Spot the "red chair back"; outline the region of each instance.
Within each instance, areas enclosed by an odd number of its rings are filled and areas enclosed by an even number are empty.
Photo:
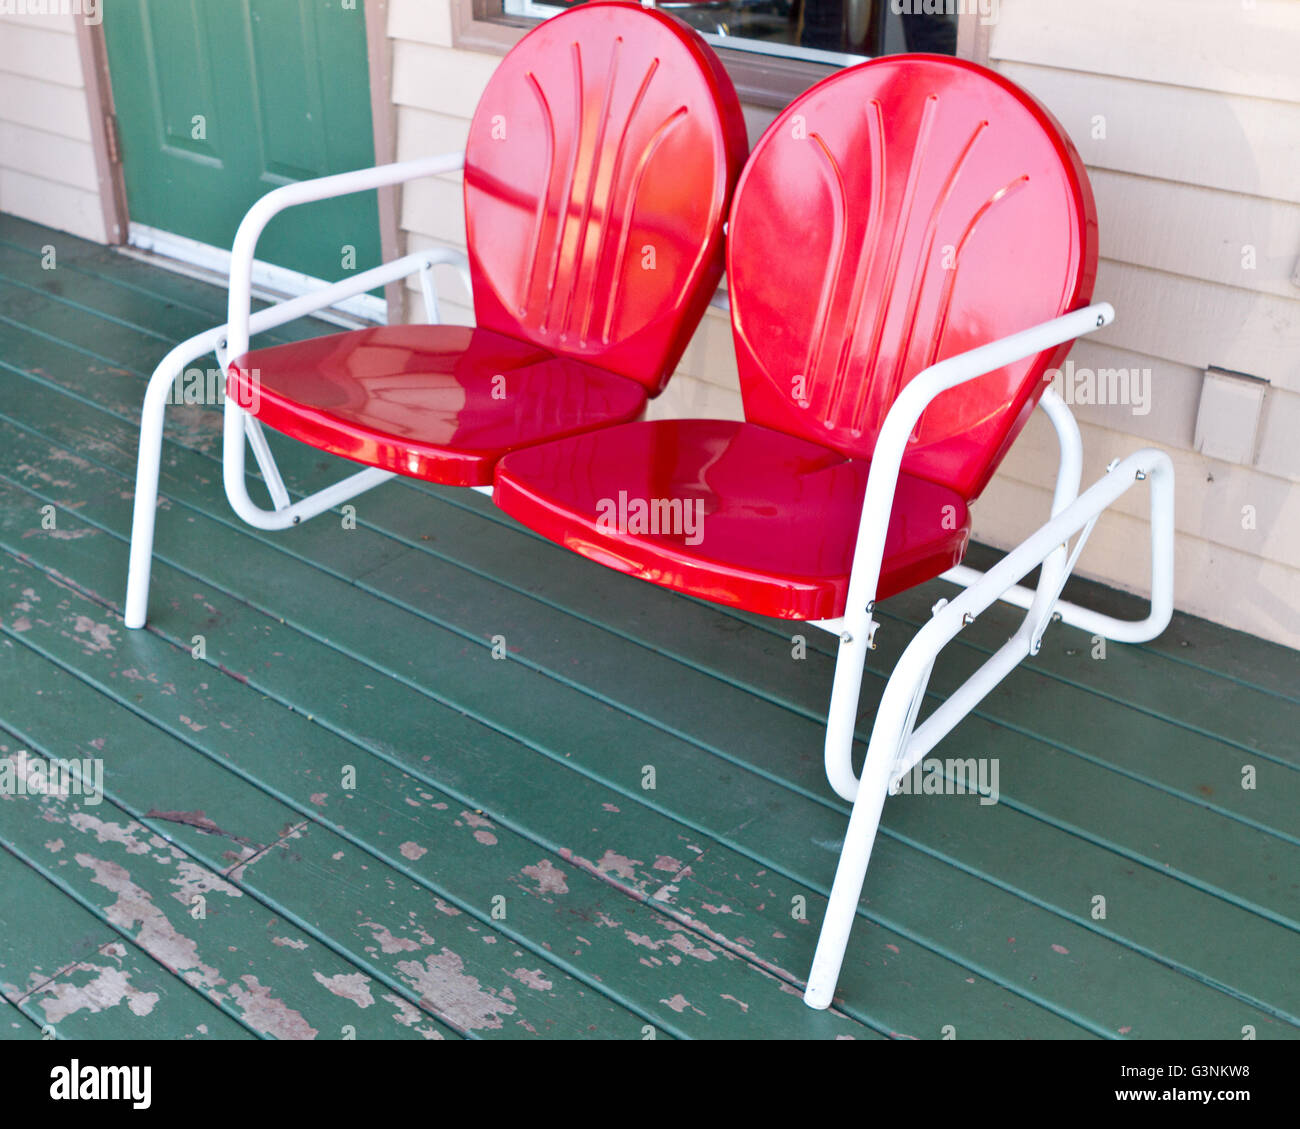
[[[468,244],[477,324],[638,380],[653,395],[661,391],[678,362],[722,275],[724,258],[721,228],[748,146],[736,90],[715,56],[698,34],[671,17],[627,3],[588,3],[538,24],[501,62],[481,98],[470,129],[464,178]]]
[[[1095,205],[1081,160],[1057,122],[1029,95],[989,69],[947,57],[916,55],[876,59],[835,74],[793,101],[758,142],[735,193],[729,229],[728,275],[745,418],[862,457],[869,457],[890,406],[909,379],[937,361],[1086,305],[1092,295],[1097,255]],[[969,501],[981,492],[1043,392],[1045,371],[1061,362],[1069,346],[1064,345],[943,393],[923,415],[904,459],[904,471],[953,488]]]

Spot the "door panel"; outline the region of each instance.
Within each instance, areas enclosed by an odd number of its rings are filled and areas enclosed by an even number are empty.
[[[131,220],[228,250],[242,215],[257,198],[281,184],[375,164],[363,6],[344,7],[344,0],[106,0],[104,24]],[[328,280],[378,264],[380,251],[376,197],[372,193],[299,207],[271,221],[259,244],[257,258]]]
[[[254,79],[260,89],[254,105],[262,154],[262,177],[267,186],[312,175],[311,170],[328,165],[317,28],[313,5],[306,0],[250,0]]]

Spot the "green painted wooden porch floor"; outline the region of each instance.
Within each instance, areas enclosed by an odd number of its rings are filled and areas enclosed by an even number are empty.
[[[1037,660],[1012,676],[936,752],[998,759],[1000,801],[904,795],[890,800],[833,1010],[813,1013],[799,999],[847,816],[822,775],[819,736],[831,675],[830,638],[810,632],[806,659],[793,660],[788,627],[704,606],[599,568],[521,530],[478,495],[395,482],[357,500],[355,530],[329,514],[287,533],[260,535],[234,520],[220,486],[218,410],[183,406],[170,410],[149,632],[121,625],[138,413],[147,374],[172,344],[222,319],[221,292],[7,216],[0,219],[0,758],[102,757],[105,797],[0,795],[0,1037],[35,1038],[47,1024],[61,1037],[509,1038],[882,1037],[1143,1038],[1300,1036],[1300,655],[1183,615],[1152,646],[1111,646],[1101,661],[1082,632],[1055,626]],[[945,584],[889,601],[862,699],[864,735],[887,671]],[[933,701],[1004,638],[1015,612],[982,616],[935,673]],[[292,442],[274,443],[295,493],[338,476],[338,464]],[[1131,614],[1128,599],[1081,583],[1073,594]],[[492,637],[504,636],[508,658],[493,659]]]

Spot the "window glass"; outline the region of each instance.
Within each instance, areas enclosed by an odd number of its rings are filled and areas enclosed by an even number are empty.
[[[693,0],[658,0],[652,5],[678,17],[702,33],[711,44],[773,55],[847,65],[865,57],[906,52],[956,54],[958,16],[967,10],[986,19],[997,0]],[[582,0],[502,0],[506,14],[543,18],[575,5]]]

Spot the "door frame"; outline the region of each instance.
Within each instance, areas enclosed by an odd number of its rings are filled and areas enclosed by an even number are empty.
[[[129,243],[131,227],[103,24],[80,20],[76,22],[77,44],[85,85],[92,146],[107,242],[118,247]],[[396,159],[395,110],[391,97],[392,49],[387,33],[389,0],[363,0],[375,165],[391,163]],[[400,256],[398,187],[378,190],[378,209],[382,260],[388,262]],[[402,319],[403,299],[401,283],[390,283],[384,290],[389,323],[397,323]]]
[[[117,143],[115,107],[109,78],[106,45],[101,22],[92,23],[84,19],[75,21],[77,45],[86,93],[91,139],[107,242],[111,245],[124,244],[128,238],[129,221],[123,168]]]

